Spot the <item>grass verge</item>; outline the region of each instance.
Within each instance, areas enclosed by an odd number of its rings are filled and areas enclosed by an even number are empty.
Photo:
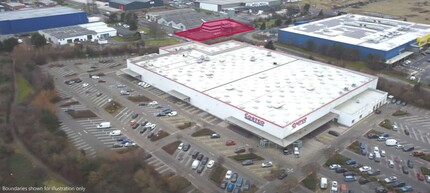
[[[24,101],[27,96],[33,93],[33,89],[29,82],[21,75],[18,75],[17,78],[18,96],[18,102],[21,103]]]
[[[168,153],[168,154],[173,155],[173,154],[176,150],[181,142],[182,141],[177,140],[179,141],[176,141],[162,147],[162,149]]]
[[[303,186],[315,192],[317,187],[316,185],[318,184],[318,178],[316,174],[314,173],[312,173],[306,177],[301,183]]]
[[[41,184],[43,179],[37,178],[32,177],[31,172],[34,168],[32,162],[24,155],[18,152],[16,152],[10,159],[8,164],[11,170],[12,175],[16,177],[16,185],[23,186],[31,186],[35,184]]]
[[[425,154],[424,156],[420,156],[420,158],[429,162],[430,162],[430,153]]]
[[[152,100],[142,95],[138,95],[136,96],[131,96],[127,97],[127,99],[133,102],[148,102],[152,101]]]
[[[386,119],[382,121],[379,125],[380,126],[387,129],[391,130],[392,128],[392,124],[390,120],[388,119]]]
[[[207,136],[208,136],[215,133],[215,132],[207,128],[204,128],[195,132],[190,136],[194,137]]]
[[[89,110],[80,110],[78,111],[68,111],[67,113],[75,119],[86,118],[91,118],[96,117],[98,116],[91,111]]]
[[[145,45],[148,46],[161,46],[175,44],[179,43],[180,41],[174,38],[162,38],[158,39],[153,39],[145,40]]]
[[[370,134],[372,134],[379,135],[383,133],[372,129],[368,131],[364,136],[367,137],[369,133]]]
[[[171,135],[163,130],[159,130],[151,139],[151,141],[156,141],[163,138],[169,136],[167,135]]]
[[[104,108],[108,113],[114,113],[123,107],[122,106],[122,105],[116,102],[116,101],[112,101],[108,103]]]
[[[335,154],[326,161],[325,166],[328,166],[332,164],[342,164],[346,162],[346,161],[350,159],[346,157],[337,153]]]
[[[184,192],[185,189],[191,185],[191,182],[189,181],[185,178],[181,176],[172,176],[169,180],[173,181],[176,188],[175,192],[180,192],[178,193]]]
[[[430,175],[430,169],[426,167],[420,167],[420,170],[423,175]]]
[[[217,185],[219,185],[224,178],[224,176],[227,171],[228,170],[221,165],[216,165],[212,170],[210,174],[209,175],[210,180],[211,180]]]
[[[247,154],[242,154],[231,156],[229,157],[237,161],[241,161],[249,159],[256,161],[263,160],[265,159],[253,153],[249,153]]]
[[[391,115],[393,116],[406,116],[410,114],[406,111],[398,110]]]
[[[347,147],[347,149],[348,149],[358,154],[361,154],[361,150],[359,144],[359,142],[358,141],[354,141],[352,144]]]

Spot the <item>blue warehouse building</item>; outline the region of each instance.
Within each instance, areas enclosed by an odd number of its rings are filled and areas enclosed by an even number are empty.
[[[75,25],[88,23],[88,18],[85,12],[67,7],[58,6],[58,7],[43,8],[18,11],[0,12],[0,35],[15,34],[33,32],[40,30]]]
[[[358,51],[360,59],[366,59],[370,54],[374,55],[378,55],[385,60],[387,64],[394,64],[408,57],[419,50],[421,46],[426,46],[417,41],[417,38],[429,37],[430,31],[430,25],[420,24],[410,22],[358,15],[347,14],[308,23],[279,30],[278,35],[279,42],[293,45],[301,47],[306,47],[310,44],[317,49],[324,49],[336,45],[351,49]]]

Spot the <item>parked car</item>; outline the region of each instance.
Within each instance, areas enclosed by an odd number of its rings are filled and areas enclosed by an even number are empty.
[[[230,192],[232,192],[234,188],[235,184],[233,182],[229,182],[231,183],[228,183],[227,187],[227,191]]]
[[[381,150],[380,153],[381,156],[384,157],[385,157],[386,153],[385,150]]]
[[[189,144],[184,144],[183,148],[181,149],[185,152],[186,152],[190,149],[191,145]]]
[[[404,153],[405,152],[413,151],[414,150],[414,146],[410,145],[406,146],[404,146],[403,149]]]
[[[197,173],[202,173],[203,169],[205,168],[203,164],[202,166],[201,163],[197,168]]]
[[[238,175],[237,173],[233,173],[231,177],[231,182],[235,183],[237,181]]]
[[[245,191],[249,191],[250,187],[251,187],[250,182],[249,180],[245,180],[243,187],[244,192]]]
[[[327,132],[331,135],[336,136],[336,137],[340,135],[337,131],[330,130]]]
[[[273,165],[274,164],[270,161],[266,161],[264,162],[263,162],[261,166],[264,168],[268,167],[272,167]]]
[[[378,137],[387,137],[388,139],[389,135],[388,133],[382,133],[378,135],[380,136]]]
[[[424,176],[426,181],[426,182],[430,183],[430,175],[426,175]]]
[[[141,125],[137,123],[138,124],[133,125],[132,128],[133,129],[135,129],[139,127]]]
[[[375,114],[380,114],[381,112],[381,110],[377,109],[375,110]]]
[[[369,166],[364,166],[358,169],[360,170],[358,171],[363,172],[367,172],[371,170],[372,168]]]
[[[346,171],[348,172],[343,173],[344,178],[346,176],[356,176],[356,174],[352,172]]]
[[[370,133],[366,136],[370,139],[377,139],[379,136],[376,134]]]
[[[152,157],[152,154],[148,153],[144,153],[143,157],[144,159],[145,160],[146,160]]]
[[[358,181],[360,183],[358,184],[364,185],[362,184],[366,184],[370,182],[371,181],[366,178],[362,177],[360,177]]]
[[[328,167],[332,170],[333,170],[337,168],[341,168],[342,167],[338,164],[332,164]]]
[[[353,165],[357,163],[355,160],[349,159],[351,160],[347,160],[345,163],[348,165]]]
[[[236,142],[232,140],[228,140],[227,142],[226,140],[226,146],[231,146],[236,145]]]
[[[369,177],[370,176],[379,175],[381,174],[381,171],[378,169],[373,169],[369,171],[368,172]]]
[[[290,154],[289,153],[289,151],[287,147],[284,147],[283,150],[282,150],[284,155]]]
[[[360,149],[365,149],[366,148],[366,144],[363,142],[359,142]]]
[[[373,159],[374,158],[374,154],[373,153],[369,153],[368,157],[369,159]]]
[[[335,171],[337,173],[343,173],[347,172],[347,169],[343,168],[336,168]]]
[[[405,174],[409,174],[409,172],[408,168],[404,165],[402,167],[402,172]]]
[[[366,149],[365,148],[360,150],[362,156],[363,155],[367,155],[368,153]]]
[[[357,180],[358,179],[354,176],[345,176],[344,179],[345,182],[352,182]]]
[[[201,162],[201,165],[206,165],[209,159],[208,157],[204,157]]]
[[[204,155],[203,154],[199,154],[196,158],[196,160],[202,161],[201,160],[203,159]]]
[[[239,147],[235,149],[234,153],[244,153],[246,151],[245,147]]]
[[[148,138],[150,139],[151,138],[155,135],[154,134],[153,132],[150,132],[147,137]]]
[[[379,136],[377,140],[380,141],[386,141],[387,139],[387,137],[383,136]]]
[[[404,129],[404,134],[406,135],[410,135],[409,131],[406,129]]]
[[[252,159],[249,159],[242,161],[242,165],[245,166],[249,165],[253,165],[253,160]]]
[[[178,148],[178,150],[182,150],[182,149],[184,145],[184,143],[180,143],[178,146],[177,150]]]
[[[406,182],[396,181],[392,183],[392,186],[396,188],[399,188],[404,186],[407,184],[405,183]]]
[[[232,175],[232,171],[230,170],[229,169],[226,173],[225,178],[226,180],[230,180]]]
[[[338,190],[338,185],[337,181],[332,181],[331,186],[331,191],[333,192],[337,192]]]
[[[388,183],[392,183],[397,181],[397,177],[395,176],[391,176],[386,178],[385,177],[384,182],[388,184]]]
[[[278,179],[281,180],[288,176],[288,175],[285,170],[286,169],[281,169],[278,176]]]
[[[407,186],[402,187],[400,190],[403,192],[412,192],[413,190],[412,186],[407,185]]]
[[[416,157],[423,156],[425,155],[423,151],[415,151],[411,154],[414,154],[412,155]]]
[[[407,162],[407,166],[412,169],[414,166],[414,162],[412,160],[408,159]]]
[[[220,138],[220,135],[215,133],[216,134],[211,134],[210,138],[213,139]]]
[[[192,154],[192,159],[196,159],[199,154],[199,152],[198,151],[194,151]]]
[[[394,168],[395,164],[394,166],[394,161],[392,160],[387,160],[387,163],[390,168]]]
[[[386,189],[382,186],[379,186],[375,188],[375,192],[378,193],[388,193],[388,190]]]
[[[416,175],[418,180],[420,181],[424,181],[425,180],[425,176],[421,173],[417,173]]]
[[[209,160],[209,161],[206,166],[208,169],[212,168],[214,165],[215,161],[213,160]]]
[[[242,188],[243,182],[243,177],[241,176],[239,176],[237,180],[236,184],[238,188],[239,190],[241,186]]]
[[[222,189],[226,189],[228,182],[224,180],[220,183],[220,188]]]

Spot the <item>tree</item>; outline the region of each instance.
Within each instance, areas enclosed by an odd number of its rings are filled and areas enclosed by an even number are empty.
[[[45,37],[38,33],[33,33],[31,37],[31,41],[32,45],[33,45],[37,48],[44,47],[42,46],[46,45],[46,41],[47,41]]]
[[[63,5],[64,4],[64,0],[54,0],[56,1],[58,5]]]
[[[149,35],[155,38],[155,37],[159,36],[163,36],[164,35],[164,31],[163,31],[158,23],[154,21],[155,22],[150,22],[148,25],[149,31],[148,35]]]
[[[318,15],[320,17],[322,17],[324,14],[322,9],[321,9]]]
[[[117,21],[117,14],[115,13],[111,13],[113,14],[110,14],[108,19],[107,22],[108,23],[116,23]]]
[[[17,44],[18,46],[18,39],[11,37],[13,38],[9,38],[3,41],[3,50],[7,52],[11,52],[14,48]]]
[[[131,21],[129,25],[129,27],[130,25],[129,30],[137,30],[137,21]]]
[[[123,12],[120,14],[120,20],[121,22],[125,22],[126,14],[127,13]]]
[[[309,13],[310,5],[309,3],[306,3],[303,8],[303,14],[306,15]]]
[[[265,30],[266,28],[266,24],[267,23],[263,22],[260,27],[260,30]]]
[[[276,49],[272,41],[270,41],[272,40],[268,41],[264,47],[268,49],[275,50],[276,50]]]
[[[291,17],[288,17],[285,21],[284,25],[288,26],[288,25],[292,24],[292,20]]]
[[[371,69],[374,70],[378,70],[376,71],[382,70],[386,68],[386,64],[385,63],[382,59],[380,55],[377,55],[369,54],[366,61],[366,66]]]
[[[275,23],[275,27],[276,26],[278,27],[282,25],[282,21],[281,18],[277,18],[279,19],[276,19]]]

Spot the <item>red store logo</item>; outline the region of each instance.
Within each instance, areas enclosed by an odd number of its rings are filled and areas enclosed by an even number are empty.
[[[306,117],[302,119],[293,123],[292,126],[292,128],[296,128],[296,127],[301,125],[305,123],[306,123],[307,117]]]
[[[254,116],[248,113],[245,114],[245,119],[246,119],[255,123],[259,125],[264,126],[265,122],[261,119]]]

